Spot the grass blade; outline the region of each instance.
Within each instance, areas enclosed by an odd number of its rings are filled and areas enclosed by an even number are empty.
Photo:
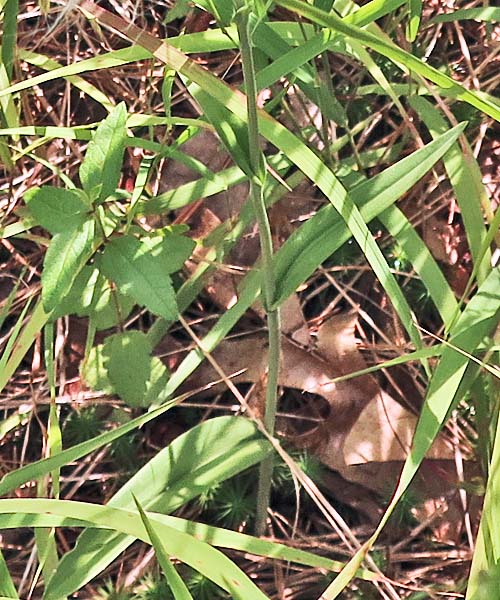
[[[155,551],[157,559],[171,589],[174,596],[175,600],[193,600],[193,598],[184,582],[177,572],[162,542],[153,525],[134,495],[134,500],[141,518]]]

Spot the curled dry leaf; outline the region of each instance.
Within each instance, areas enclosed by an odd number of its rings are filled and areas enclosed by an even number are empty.
[[[355,340],[356,311],[333,316],[316,331],[317,344],[314,352],[299,346],[283,336],[282,341],[282,360],[279,378],[279,385],[322,397],[329,405],[329,414],[316,427],[305,434],[296,433],[290,436],[295,444],[311,448],[318,458],[358,490],[365,490],[365,500],[357,502],[357,506],[376,520],[378,512],[374,510],[369,496],[374,492],[387,496],[392,492],[411,445],[418,417],[405,408],[380,387],[376,379],[369,375],[335,383],[331,379],[367,367]],[[267,336],[259,333],[236,339],[225,340],[214,352],[213,356],[228,376],[246,370],[234,378],[235,382],[255,383],[259,389],[265,379],[267,360]],[[456,481],[452,450],[443,436],[439,436],[423,465],[416,487],[417,495],[423,498],[444,496],[454,493]],[[210,366],[205,362],[197,371],[191,387],[204,385],[219,378]],[[436,526],[443,527],[443,520],[458,519],[459,513],[454,505],[448,516],[436,520]],[[316,407],[311,406],[309,416],[317,412]],[[444,528],[456,529],[459,525],[448,526]],[[290,434],[289,427],[280,427]]]

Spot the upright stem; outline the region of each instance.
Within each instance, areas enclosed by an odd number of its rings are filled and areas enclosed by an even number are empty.
[[[273,266],[273,248],[271,230],[265,205],[263,184],[265,174],[263,153],[260,148],[257,109],[257,96],[254,65],[249,18],[249,5],[242,0],[234,0],[237,10],[236,21],[240,43],[245,88],[247,99],[247,109],[250,163],[253,175],[250,181],[250,196],[258,226],[261,251],[261,268],[263,283],[262,287],[268,327],[268,371],[265,412],[263,421],[268,433],[274,434],[277,405],[277,394],[280,359],[280,320],[279,309],[271,308],[275,297],[275,282]],[[269,502],[273,467],[273,455],[269,455],[260,465],[255,529],[258,536],[264,533]]]

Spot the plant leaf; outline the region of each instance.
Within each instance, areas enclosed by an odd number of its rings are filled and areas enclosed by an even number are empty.
[[[240,568],[220,551],[188,534],[156,521],[154,513],[147,516],[158,530],[169,553],[198,571],[224,589],[236,592],[234,600],[269,600]],[[108,527],[113,530],[123,532],[128,536],[139,539],[147,543],[151,543],[139,514],[135,511],[121,509],[88,503],[64,500],[25,499],[21,500],[0,500],[0,511],[5,514],[21,511],[26,515],[50,512],[71,519],[76,516],[98,526]],[[62,594],[52,584],[54,578],[60,575],[62,579],[71,579],[73,574],[59,567],[54,576],[50,581],[43,596],[44,600],[60,600]],[[81,567],[90,566],[82,563]]]
[[[62,301],[71,288],[76,277],[91,255],[94,238],[95,224],[91,218],[83,223],[75,229],[57,233],[51,241],[45,257],[42,278],[42,299],[45,312],[50,312]]]
[[[119,238],[114,239],[107,245],[99,263],[100,270],[109,279],[115,282],[122,293],[131,297],[140,305],[146,307],[152,312],[169,320],[174,320],[178,314],[178,309],[175,295],[170,278],[171,269],[168,257],[160,245],[154,247],[157,251],[153,251],[150,241],[140,240],[128,234]]]
[[[140,516],[156,553],[156,557],[173,593],[175,600],[194,600],[182,578],[180,577],[171,561],[167,551],[153,524],[145,513],[135,496],[133,496]]]
[[[254,424],[247,419],[236,417],[219,417],[200,424],[174,440],[170,445],[160,452],[132,477],[109,502],[109,506],[120,508],[134,508],[132,493],[147,510],[165,513],[171,512],[210,487],[261,461],[271,450],[269,443],[264,440]],[[46,594],[51,598],[68,596],[98,574],[132,543],[133,537],[105,531],[88,530],[81,534],[74,549],[62,558],[58,571],[49,583]]]
[[[124,103],[120,103],[97,128],[88,146],[84,161],[81,165],[79,173],[83,188],[88,193],[89,197],[98,202],[102,202],[115,191],[120,179],[126,138],[126,127],[127,111]]]
[[[73,314],[91,317],[94,325],[98,331],[115,326],[119,321],[127,318],[135,303],[130,297],[121,294],[119,290],[112,290],[108,281],[95,266],[84,266],[76,278],[69,292],[51,315],[52,320],[66,315]],[[115,298],[111,297],[114,293]]]
[[[87,218],[89,208],[77,192],[71,190],[56,188],[51,186],[35,187],[28,190],[24,196],[25,202],[27,203],[29,211],[38,224],[48,231],[53,235],[78,228]]]

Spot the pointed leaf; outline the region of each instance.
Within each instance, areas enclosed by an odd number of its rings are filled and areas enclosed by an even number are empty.
[[[45,311],[50,312],[60,303],[69,291],[77,275],[91,255],[94,233],[94,220],[88,220],[76,229],[57,233],[52,239],[45,257],[42,278],[42,298]]]
[[[88,146],[85,158],[80,168],[80,177],[83,188],[89,196],[99,202],[103,201],[109,196],[114,193],[119,182],[127,134],[126,127],[127,112],[124,102],[117,106],[99,126]]]
[[[169,320],[175,320],[178,314],[176,298],[169,275],[171,271],[168,258],[161,248],[157,248],[153,251],[149,243],[128,235],[113,240],[107,245],[99,264],[102,272],[111,280],[115,282],[121,292],[131,297],[139,304],[147,308],[152,312]]]
[[[155,551],[157,559],[166,578],[174,596],[175,600],[193,600],[192,596],[184,582],[177,572],[174,566],[171,562],[167,551],[153,524],[145,513],[135,496],[133,496],[136,505],[141,518]]]
[[[261,461],[272,450],[267,441],[263,439],[253,423],[242,417],[219,417],[202,423],[176,439],[143,467],[109,502],[109,507],[134,508],[132,493],[136,496],[143,507],[150,511],[165,513],[171,512],[210,487]],[[48,597],[68,596],[98,574],[133,542],[133,537],[106,531],[87,530],[81,534],[74,549],[63,557],[57,574],[51,579],[47,591]]]
[[[27,203],[29,211],[38,224],[54,235],[60,233],[78,228],[86,219],[90,208],[85,203],[81,196],[75,191],[46,186],[29,189],[24,196],[25,202]]]

